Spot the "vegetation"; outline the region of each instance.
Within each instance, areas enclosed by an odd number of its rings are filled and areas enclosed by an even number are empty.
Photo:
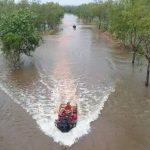
[[[15,67],[17,67],[19,64],[20,60],[20,56],[21,54],[25,54],[29,56],[31,56],[31,52],[35,50],[35,49],[38,45],[40,40],[40,36],[34,26],[34,21],[35,17],[33,13],[28,9],[21,9],[8,16],[2,17],[1,26],[0,25],[1,35],[1,40],[3,44],[3,46],[2,50],[4,54],[11,64]]]
[[[33,1],[32,3],[29,3],[28,0],[21,0],[21,2],[17,4],[12,0],[1,0],[0,3],[0,38],[2,45],[2,51],[4,55],[12,66],[15,67],[19,66],[20,62],[21,55],[24,54],[28,56],[32,56],[32,53],[36,48],[39,44],[41,38],[40,33],[46,31],[50,33],[50,30],[53,30],[57,29],[58,24],[59,24],[64,12],[62,7],[58,4],[54,3],[49,3],[41,4],[37,1]]]
[[[39,31],[46,31],[56,29],[61,20],[61,19],[63,16],[64,12],[63,8],[59,5],[54,3],[50,3],[40,4],[34,2],[31,6],[31,10],[38,16],[36,20],[36,25]]]
[[[113,36],[121,41],[124,45],[132,50],[133,54],[132,64],[135,65],[136,55],[139,54],[145,57],[148,63],[147,68],[146,86],[148,86],[149,81],[150,59],[150,11],[149,13],[150,4],[149,0],[119,0],[115,1],[111,0],[108,0],[104,2],[102,1],[95,1],[95,3],[85,4],[83,4],[79,6],[66,6],[65,9],[66,12],[73,13],[77,15],[84,20],[88,21],[89,22],[93,22],[93,21],[97,23],[99,29],[103,30],[107,30],[112,33]]]

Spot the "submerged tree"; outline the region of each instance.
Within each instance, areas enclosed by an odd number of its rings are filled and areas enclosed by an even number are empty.
[[[30,56],[39,44],[40,38],[41,40],[40,34],[41,32],[46,31],[53,30],[57,29],[58,26],[64,13],[63,7],[56,3],[46,3],[42,4],[37,0],[30,1],[28,0],[22,0],[18,3],[15,3],[15,0],[0,0],[0,43],[1,41],[3,47],[2,50],[3,53],[7,59],[9,63],[15,67],[19,66],[21,55],[24,54]]]
[[[2,51],[4,55],[12,66],[15,67],[17,67],[20,63],[20,58],[22,54],[24,54],[28,56],[31,56],[32,53],[39,44],[39,42],[41,38],[35,27],[34,21],[36,17],[35,16],[29,9],[25,8],[26,9],[20,9],[12,14],[10,15],[5,15],[1,18],[0,27],[0,37],[2,42],[3,48],[2,46]]]
[[[129,47],[130,47],[133,52],[132,63],[133,65],[135,62],[136,54],[137,54],[140,47],[141,41],[141,37],[143,34],[143,20],[147,15],[146,7],[144,6],[140,6],[139,8],[138,2],[136,3],[132,0],[127,0],[129,1],[122,0],[121,2],[114,7],[114,13],[112,14],[111,21],[111,29],[118,39],[122,40],[123,44]]]
[[[150,72],[150,35],[146,34],[147,35],[143,35],[142,40],[142,44],[143,54],[145,57],[147,61],[147,72],[145,84],[148,88],[149,84],[149,78],[150,74],[149,76]]]
[[[56,3],[51,2],[42,4],[36,3],[31,3],[31,9],[37,16],[36,21],[36,25],[39,31],[45,31],[50,30],[57,29],[58,26],[63,16],[64,12],[63,8],[58,4]]]

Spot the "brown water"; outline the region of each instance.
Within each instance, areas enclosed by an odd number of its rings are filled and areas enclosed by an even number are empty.
[[[65,15],[61,26],[62,30],[53,36],[44,36],[44,43],[37,49],[33,58],[23,57],[24,65],[16,71],[10,71],[1,55],[0,72],[0,121],[0,150],[46,150],[73,149],[102,150],[150,150],[150,89],[144,87],[145,73],[145,67],[135,65],[134,69],[130,64],[131,54],[119,48],[117,48],[109,41],[104,38],[93,26],[84,24],[76,17],[72,15]],[[78,104],[79,118],[77,126],[73,130],[66,134],[62,133],[55,127],[54,122],[57,117],[57,113],[59,104],[68,101]],[[72,24],[77,24],[77,30],[72,29]]]

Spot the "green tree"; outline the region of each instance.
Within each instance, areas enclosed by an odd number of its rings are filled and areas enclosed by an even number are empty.
[[[20,9],[12,14],[8,16],[3,16],[0,23],[0,36],[2,43],[3,46],[2,51],[5,56],[11,65],[13,65],[13,67],[17,67],[19,65],[20,61],[21,54],[24,54],[28,56],[31,56],[32,53],[36,48],[39,44],[39,42],[41,38],[35,27],[34,22],[35,18],[36,18],[34,14],[28,9],[27,8],[25,9]]]
[[[50,2],[52,3],[49,3],[41,4],[34,2],[31,5],[31,9],[37,16],[36,21],[35,21],[39,31],[44,31],[54,29],[56,29],[61,20],[62,16],[63,18],[64,11],[62,7],[58,4]]]
[[[114,10],[111,17],[111,28],[112,32],[116,35],[117,38],[121,39],[124,44],[129,46],[133,52],[133,56],[132,63],[133,65],[135,62],[136,54],[137,54],[140,47],[141,41],[141,36],[143,35],[142,30],[143,32],[143,21],[145,17],[147,17],[147,10],[145,5],[139,5],[139,0],[135,2],[134,0],[130,0],[126,1],[127,0],[121,0],[119,4],[116,4],[115,8],[114,6]]]

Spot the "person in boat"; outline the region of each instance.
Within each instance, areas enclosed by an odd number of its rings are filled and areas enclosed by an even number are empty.
[[[69,114],[72,112],[72,105],[71,107],[70,102],[67,102],[67,103],[64,109],[65,109],[65,112]]]
[[[59,120],[60,122],[63,118],[64,120],[64,118],[66,115],[66,114],[65,110],[61,110],[63,111],[59,114]]]
[[[74,113],[73,113],[70,118],[71,123],[72,123],[76,122],[77,118],[77,115]]]

